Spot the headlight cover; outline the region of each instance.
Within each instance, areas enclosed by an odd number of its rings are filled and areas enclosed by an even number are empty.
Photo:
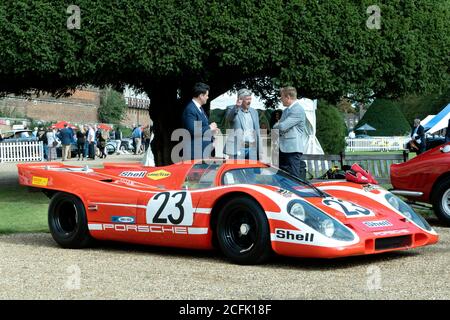
[[[392,207],[401,212],[404,216],[423,229],[428,230],[426,231],[431,231],[433,230],[426,220],[419,214],[416,213],[411,207],[398,197],[391,193],[386,193],[385,198]]]
[[[296,219],[301,221],[320,233],[329,238],[341,241],[352,241],[355,239],[353,233],[335,219],[329,216],[305,201],[297,200],[293,200],[288,203],[287,210],[290,215]]]

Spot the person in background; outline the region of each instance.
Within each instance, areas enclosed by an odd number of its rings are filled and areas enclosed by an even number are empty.
[[[30,137],[29,133],[26,131],[22,131],[20,134],[20,138],[26,138]],[[25,130],[29,129],[25,126],[24,129]]]
[[[88,149],[89,159],[94,160],[95,158],[95,131],[93,127],[89,125],[88,130],[87,139],[88,145]]]
[[[417,155],[418,155],[424,152],[426,148],[426,144],[424,128],[420,123],[420,119],[415,119],[414,121],[414,125],[412,129],[410,137],[411,137],[411,141],[409,142],[410,146],[411,149],[415,150],[416,154]]]
[[[150,145],[151,135],[150,126],[148,125],[146,125],[143,130],[142,136],[143,134],[143,140],[145,147],[145,151],[147,151]]]
[[[448,142],[450,142],[450,120],[449,118],[447,129],[446,128],[445,140],[446,144]]]
[[[242,89],[238,91],[236,104],[228,107],[225,114],[225,118],[234,132],[228,136],[224,149],[224,153],[230,156],[230,158],[239,159],[257,160],[261,157],[259,155],[261,151],[260,138],[260,128],[258,112],[253,108],[251,107],[252,93],[246,89]]]
[[[283,112],[281,109],[276,109],[278,110],[273,111],[271,115],[270,124],[270,129],[272,129],[275,124],[280,120]]]
[[[46,132],[48,151],[47,160],[50,161],[55,160],[57,157],[56,148],[58,144],[58,142],[55,129],[48,128],[47,132]]]
[[[189,143],[185,145],[183,152],[183,159],[188,160],[199,159],[212,157],[214,154],[213,146],[214,134],[218,132],[218,128],[216,122],[209,123],[209,119],[202,106],[206,104],[209,97],[209,93],[210,87],[204,83],[196,83],[193,88],[192,99],[186,106],[183,112],[182,117],[183,128],[189,131],[191,139]]]
[[[69,124],[65,123],[64,128],[59,131],[58,137],[61,141],[62,145],[62,161],[65,161],[69,159],[69,154],[71,151],[71,145],[73,138],[73,131],[68,129],[68,125]]]
[[[36,138],[37,138],[38,132],[38,128],[36,127],[34,127],[32,134],[33,137]]]
[[[280,120],[274,125],[273,129],[279,129],[279,159],[280,169],[281,169],[304,181],[306,180],[306,163],[302,160],[305,144],[307,137],[305,133],[306,114],[303,108],[297,101],[297,90],[293,87],[285,87],[280,89],[281,100],[286,109],[284,110]]]
[[[107,137],[107,133],[105,130],[99,129],[98,130],[96,134],[97,146],[100,151],[99,159],[100,158],[106,158],[107,156],[105,152]]]
[[[76,133],[77,142],[76,140],[77,148],[77,150],[78,162],[81,158],[83,161],[85,157],[84,148],[86,140],[86,136],[84,131],[83,126],[80,126]]]
[[[355,132],[352,130],[351,130],[348,136],[350,139],[355,139],[356,137]]]
[[[48,159],[48,143],[47,139],[46,130],[42,127],[40,127],[37,134],[38,141],[41,141],[43,144],[44,159]]]
[[[140,154],[140,150],[142,141],[142,132],[141,127],[140,125],[136,125],[138,126],[133,130],[132,134],[132,138],[134,143],[134,153],[135,155]]]
[[[120,150],[122,137],[122,133],[119,128],[118,125],[113,132],[113,134],[114,138],[113,138],[116,142],[117,146],[115,147],[117,148],[116,152],[118,152]]]

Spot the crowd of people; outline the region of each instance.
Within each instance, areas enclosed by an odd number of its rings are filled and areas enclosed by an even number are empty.
[[[97,156],[100,158],[107,158],[106,145],[106,141],[111,138],[108,131],[97,127],[96,125],[85,125],[78,127],[74,127],[70,126],[66,123],[62,129],[40,127],[35,130],[38,140],[43,142],[44,150],[44,158],[48,161],[56,160],[57,156],[57,148],[61,147],[61,157],[63,162],[72,158],[72,145],[76,145],[76,152],[75,157],[79,160],[89,159],[94,160]],[[121,136],[119,129],[116,129],[112,134]],[[97,149],[99,150],[97,155]]]

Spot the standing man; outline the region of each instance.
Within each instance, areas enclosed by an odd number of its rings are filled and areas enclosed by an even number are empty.
[[[256,160],[260,159],[261,146],[260,143],[260,130],[259,117],[257,112],[254,108],[250,107],[252,98],[252,93],[246,89],[240,89],[238,95],[236,105],[227,107],[225,116],[227,123],[230,123],[233,130],[232,134],[228,135],[224,150],[224,153],[235,159],[245,159]]]
[[[91,126],[88,127],[87,135],[88,149],[89,159],[94,160],[95,158],[95,131],[93,127]]]
[[[411,132],[411,139],[410,144],[413,149],[415,149],[416,155],[418,155],[424,152],[426,148],[426,144],[424,128],[420,123],[420,119],[415,119],[414,121],[414,125]]]
[[[182,117],[183,127],[189,131],[191,138],[190,143],[185,145],[184,153],[183,157],[186,159],[197,159],[208,158],[211,156],[213,147],[213,134],[217,132],[217,124],[214,122],[210,124],[208,117],[202,107],[202,106],[206,104],[209,97],[209,85],[202,83],[195,83],[193,90],[193,98],[187,105],[184,110]]]
[[[138,124],[136,128],[133,130],[132,135],[133,140],[135,148],[134,152],[135,156],[136,154],[140,154],[140,151],[142,139],[142,133],[141,126]]]
[[[280,168],[288,172],[292,175],[302,180],[306,180],[306,163],[301,159],[304,151],[304,144],[306,139],[305,132],[305,121],[306,117],[304,109],[300,105],[297,100],[297,90],[293,87],[285,87],[280,90],[281,99],[283,106],[287,107],[284,111],[279,121],[272,127],[279,130],[279,150],[280,148],[279,159]]]
[[[71,145],[73,138],[73,132],[70,128],[69,130],[67,123],[64,123],[64,128],[59,131],[58,137],[61,141],[62,147],[62,161],[65,161],[70,158],[71,146]]]

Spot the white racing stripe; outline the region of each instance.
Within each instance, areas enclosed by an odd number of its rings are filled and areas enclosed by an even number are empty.
[[[147,209],[147,206],[141,205],[126,204],[116,203],[100,203],[96,202],[94,203],[90,203],[90,205],[100,205],[111,206],[126,207],[139,208],[143,209]],[[210,214],[212,209],[210,208],[197,208],[195,211],[195,213],[200,214]]]
[[[197,228],[189,227],[188,229],[188,233],[191,234],[198,234],[196,235],[203,234],[207,234],[208,232],[208,228]]]
[[[98,231],[96,230],[102,231],[103,229],[103,225],[101,224],[94,224],[90,223],[89,225],[88,223],[88,228],[89,230]]]
[[[92,205],[102,205],[111,206],[128,207],[141,208],[146,209],[147,207],[148,206],[138,205],[129,204],[113,203],[92,203]]]

